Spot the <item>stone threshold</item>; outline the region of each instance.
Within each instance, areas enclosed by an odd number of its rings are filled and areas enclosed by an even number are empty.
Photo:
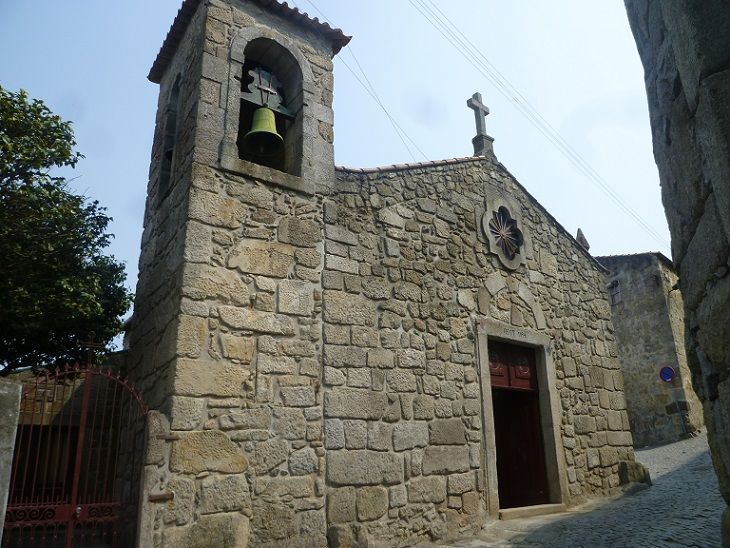
[[[556,504],[546,504],[512,508],[499,510],[499,520],[508,520],[532,517],[560,513],[568,511],[564,503],[558,503]]]

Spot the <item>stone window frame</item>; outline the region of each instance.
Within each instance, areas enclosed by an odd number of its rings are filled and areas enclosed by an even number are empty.
[[[489,357],[489,341],[497,341],[531,348],[535,351],[541,426],[543,438],[550,504],[568,504],[570,499],[567,477],[565,455],[561,434],[562,415],[560,398],[556,387],[557,379],[555,367],[552,357],[552,340],[546,335],[528,328],[518,327],[485,317],[478,317],[476,321],[477,353],[477,366],[482,396],[482,409],[483,439],[481,464],[482,472],[485,476],[484,487],[488,514],[496,519],[500,515],[496,458],[496,445]]]
[[[240,29],[232,41],[230,51],[223,137],[220,149],[220,167],[226,171],[245,176],[252,176],[261,180],[312,195],[314,191],[313,179],[314,172],[308,159],[313,155],[311,140],[306,138],[307,128],[316,127],[316,120],[311,106],[314,101],[316,87],[313,72],[309,63],[296,45],[282,34],[270,28],[253,26]],[[291,130],[302,130],[301,157],[300,175],[295,175],[257,164],[239,158],[237,141],[239,132],[240,92],[240,81],[245,61],[245,49],[250,42],[258,39],[270,40],[288,52],[299,67],[302,79],[301,86],[301,118]]]
[[[514,200],[495,190],[487,189],[485,204],[476,211],[477,216],[478,234],[480,240],[487,243],[489,252],[497,257],[502,265],[509,270],[515,271],[525,264],[530,245],[529,235],[525,229],[520,205]],[[491,233],[488,224],[494,213],[503,207],[508,211],[511,218],[515,220],[518,228],[522,233],[523,241],[520,251],[512,260],[504,253]]]

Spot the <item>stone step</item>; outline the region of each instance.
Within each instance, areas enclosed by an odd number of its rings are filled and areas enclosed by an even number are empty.
[[[502,520],[508,520],[531,517],[552,514],[565,512],[567,509],[565,505],[561,503],[557,504],[546,504],[512,508],[499,510],[499,518]]]

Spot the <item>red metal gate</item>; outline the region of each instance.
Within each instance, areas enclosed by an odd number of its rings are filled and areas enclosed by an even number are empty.
[[[143,450],[146,408],[138,392],[126,381],[106,367],[76,365],[37,376],[25,386],[22,398],[7,510],[2,543],[2,547],[97,547],[134,545]]]

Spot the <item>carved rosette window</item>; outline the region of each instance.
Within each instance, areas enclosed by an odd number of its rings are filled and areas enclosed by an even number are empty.
[[[516,220],[512,218],[506,207],[500,207],[497,211],[493,212],[492,218],[488,222],[489,231],[495,242],[507,259],[512,260],[520,253],[520,249],[523,244],[523,237],[522,232],[518,229]]]
[[[516,270],[526,263],[527,259],[531,252],[530,232],[523,232],[526,226],[522,218],[522,210],[519,203],[510,197],[487,186],[484,204],[479,206],[475,211],[480,229],[477,233],[477,237],[485,243],[489,253],[495,255],[507,270]]]

